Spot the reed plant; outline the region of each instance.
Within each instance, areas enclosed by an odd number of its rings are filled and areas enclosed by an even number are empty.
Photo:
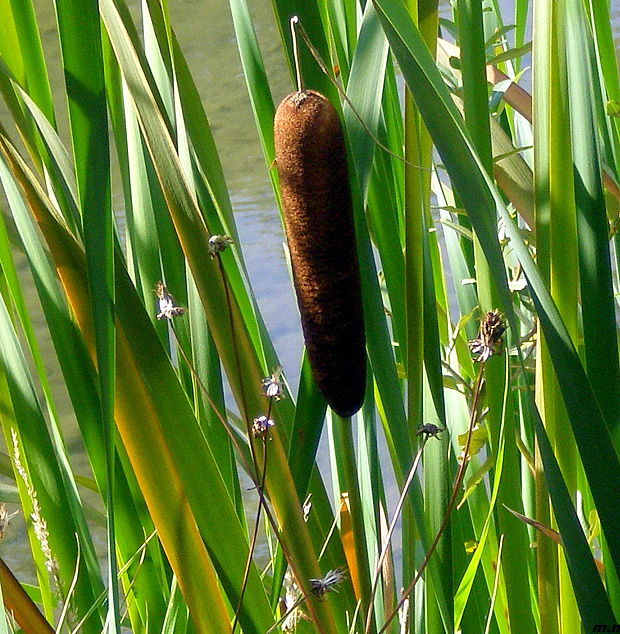
[[[305,354],[300,368],[281,368],[248,276],[217,146],[165,2],[142,0],[140,28],[124,0],[54,0],[67,108],[55,106],[33,0],[0,0],[0,89],[12,120],[0,127],[0,180],[6,199],[0,224],[0,418],[5,441],[3,496],[22,505],[36,577],[34,584],[17,579],[2,561],[0,632],[280,632],[606,632],[620,621],[620,379],[617,323],[620,138],[620,90],[609,3],[604,0],[517,0],[501,11],[497,0],[454,0],[442,15],[433,0],[279,0],[272,3],[294,90],[296,75],[330,101],[343,125],[363,313],[367,366],[363,407],[346,419],[329,410]],[[272,127],[276,105],[246,0],[228,1],[258,136],[277,203],[281,201]],[[34,322],[43,315],[92,473],[75,474]],[[320,471],[316,457],[322,435],[328,439],[330,470]],[[92,536],[104,527],[107,556],[98,558]],[[122,192],[124,223],[117,224],[111,192]],[[27,284],[35,287],[41,312],[24,299]],[[339,386],[329,370],[327,391],[337,402]],[[335,231],[330,249],[351,251]],[[30,274],[21,275],[15,259],[24,253]],[[531,97],[520,84],[531,65]],[[313,339],[311,361],[321,357],[321,341]],[[329,265],[320,272],[328,280],[341,272]],[[10,516],[5,506],[0,508],[1,534]],[[312,245],[312,230],[295,239]],[[207,2],[185,10],[210,11]],[[335,363],[326,337],[324,355]]]

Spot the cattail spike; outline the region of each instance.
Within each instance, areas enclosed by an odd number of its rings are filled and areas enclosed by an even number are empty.
[[[284,218],[305,342],[314,378],[330,406],[339,416],[350,416],[361,407],[365,391],[366,361],[363,317],[352,208],[343,133],[337,112],[326,98],[315,90],[295,92],[284,98],[277,109],[274,125],[276,156]]]

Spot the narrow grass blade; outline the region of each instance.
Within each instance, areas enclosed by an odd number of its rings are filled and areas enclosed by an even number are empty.
[[[616,447],[620,450],[620,374],[614,294],[612,279],[606,210],[601,178],[601,168],[597,139],[598,127],[591,97],[593,90],[591,79],[593,63],[592,54],[586,32],[585,16],[581,4],[570,0],[567,4],[567,65],[571,89],[569,93],[575,174],[575,186],[579,243],[579,266],[586,369],[611,433],[616,441]],[[589,63],[583,64],[584,53]]]
[[[572,580],[572,584],[579,607],[579,612],[585,628],[594,630],[596,623],[615,623],[615,618],[604,587],[569,494],[538,413],[534,411],[533,416],[537,436],[545,468],[545,476],[553,503],[554,512],[559,527]]]
[[[311,369],[305,352],[304,352],[297,399],[296,415],[291,432],[291,439],[289,451],[289,461],[299,497],[303,499],[305,497],[312,470],[315,464],[315,460],[321,435],[327,405],[312,376]]]
[[[0,4],[0,15],[2,15],[2,27],[0,56],[10,69],[22,88],[27,91],[50,122],[54,123],[54,111],[50,87],[34,6],[31,0],[3,0]]]
[[[102,423],[107,459],[107,476],[106,503],[108,520],[108,631],[120,633],[120,612],[118,589],[115,538],[114,503],[115,430],[114,423],[114,362],[115,351],[114,314],[113,224],[111,207],[110,167],[108,125],[99,13],[97,2],[87,2],[78,6],[73,3],[59,0],[56,5],[71,124],[72,144],[79,196],[94,328]]]
[[[274,105],[263,61],[247,4],[245,0],[230,0],[231,11],[245,79],[265,159],[267,165],[271,165],[275,158],[273,139],[273,125]],[[275,190],[275,170],[269,170]]]
[[[55,631],[46,620],[3,560],[0,560],[0,600],[7,610],[17,622],[24,631],[43,634],[51,634]],[[0,634],[10,634],[5,610],[0,615]]]

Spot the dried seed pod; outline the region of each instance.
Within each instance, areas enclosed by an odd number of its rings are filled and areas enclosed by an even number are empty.
[[[292,93],[283,99],[276,112],[274,124],[276,159],[285,225],[304,337],[313,374],[320,390],[333,410],[341,416],[350,416],[361,407],[365,391],[366,361],[363,317],[351,198],[343,134],[338,114],[328,100],[318,92],[309,90]]]

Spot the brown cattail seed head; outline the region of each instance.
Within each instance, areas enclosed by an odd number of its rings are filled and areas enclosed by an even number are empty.
[[[287,239],[291,257],[296,292],[310,365],[319,388],[333,410],[341,416],[350,416],[360,408],[364,397],[366,370],[364,327],[351,198],[343,134],[338,114],[326,98],[316,91],[294,92],[283,99],[276,112],[274,124],[276,159]]]

